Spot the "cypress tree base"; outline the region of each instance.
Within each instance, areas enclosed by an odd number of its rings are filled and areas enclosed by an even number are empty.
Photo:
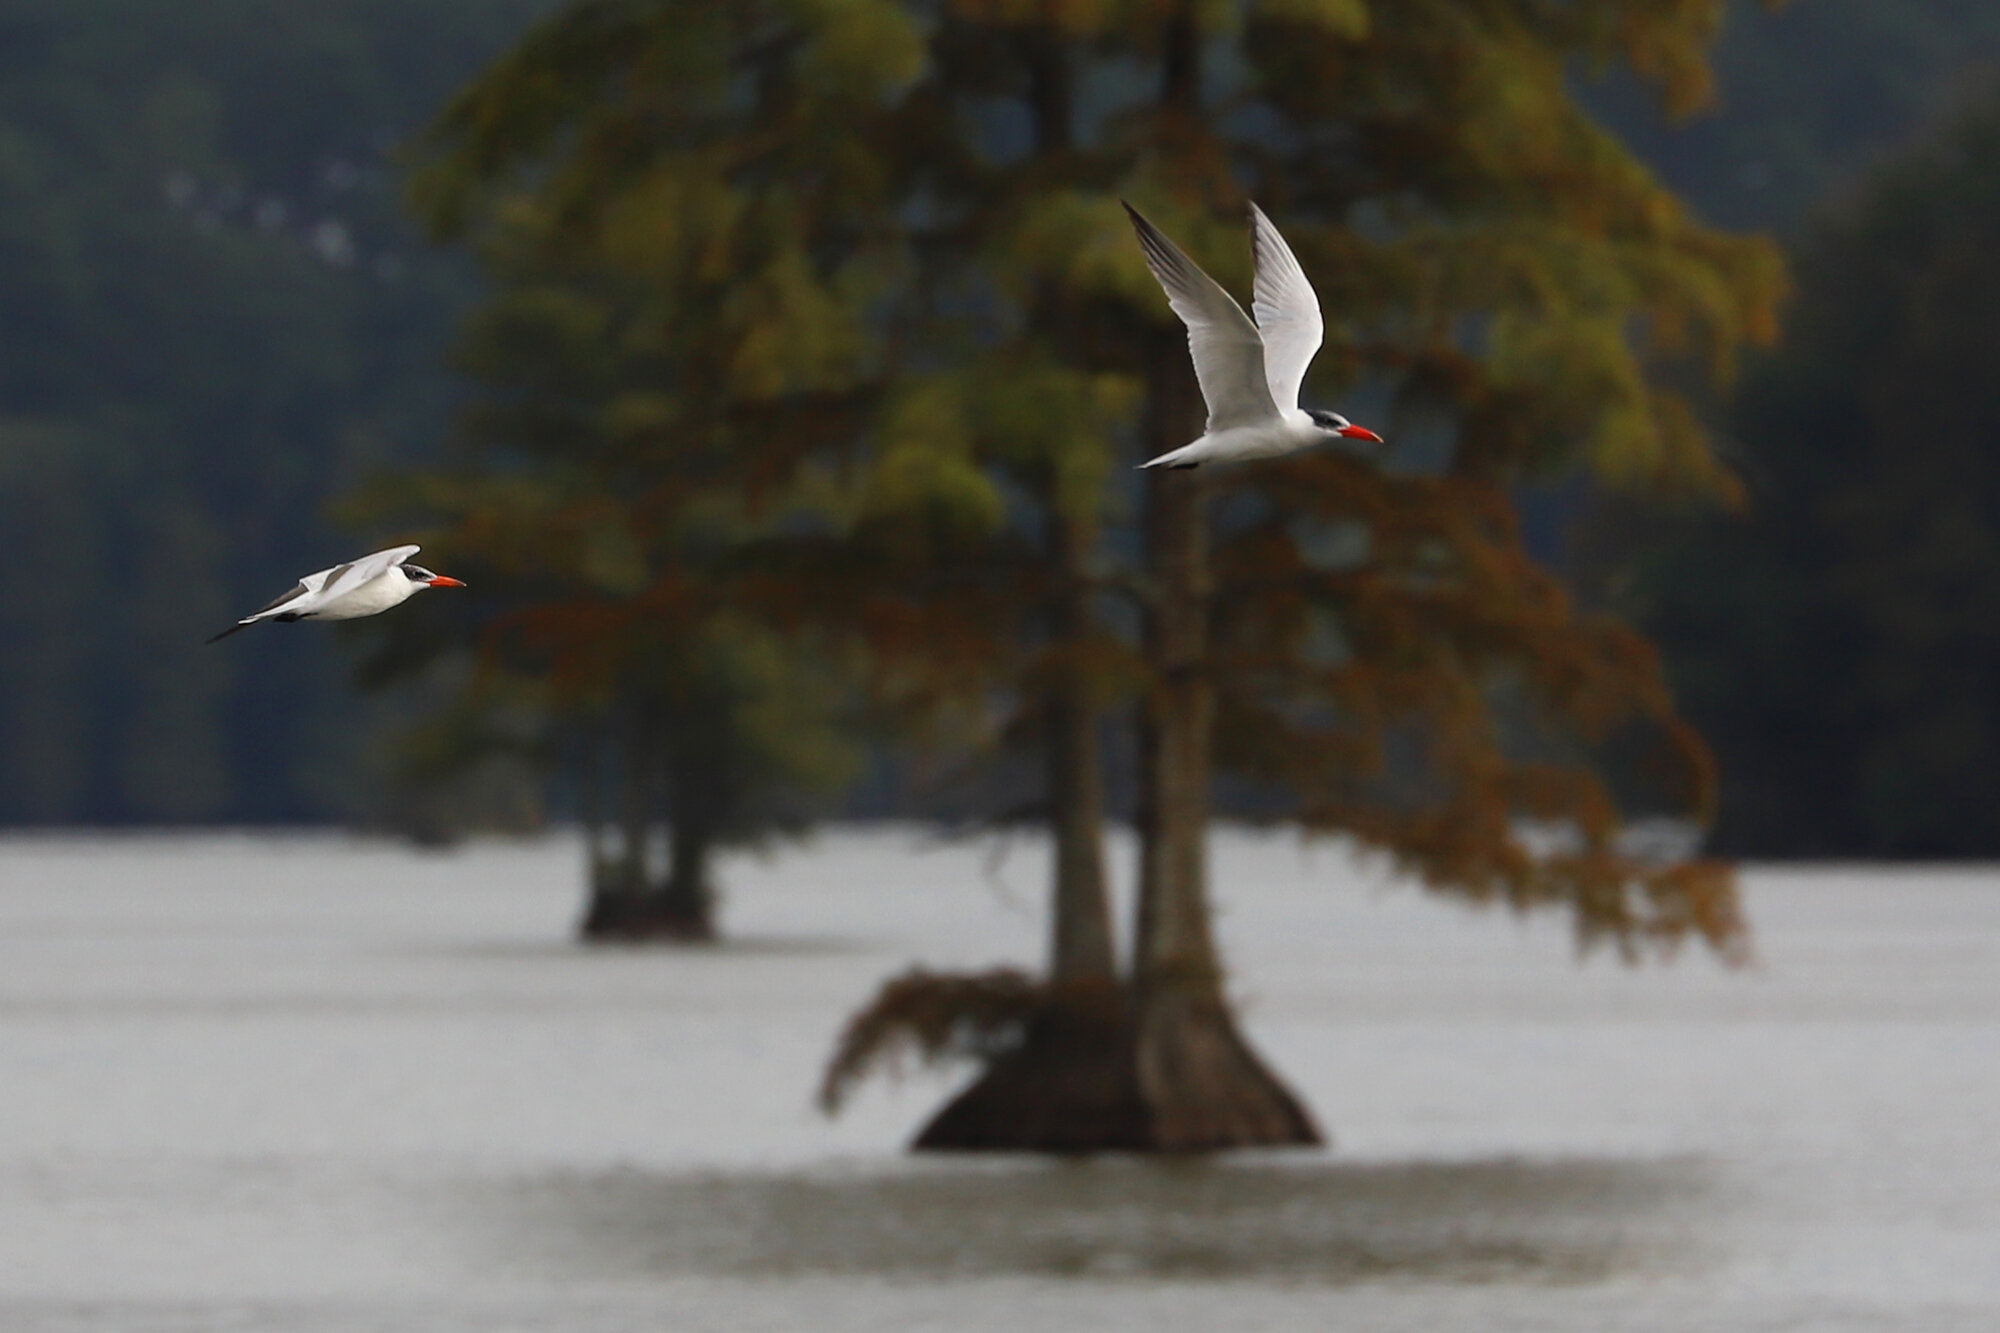
[[[1135,1065],[1151,1118],[1150,1133],[1156,1151],[1195,1152],[1244,1147],[1323,1146],[1324,1138],[1301,1102],[1284,1086],[1242,1036],[1228,1008],[1215,997],[1161,989],[1141,1002],[1135,1037]]]
[[[1125,999],[1117,986],[1103,985],[1087,989],[1071,988],[1051,999],[1028,1025],[1020,1045],[992,1060],[980,1078],[943,1108],[912,1144],[916,1150],[1007,1150],[1064,1153],[1147,1149],[1147,1115],[1136,1077],[1134,1029]]]
[[[1308,1113],[1243,1040],[1226,1008],[1218,1002],[1164,991],[1132,1005],[1119,991],[1106,988],[1086,997],[1073,992],[1053,1002],[1029,1025],[1021,1045],[994,1060],[981,1077],[942,1110],[915,1140],[916,1150],[1020,1151],[1066,1153],[1109,1151],[1191,1153],[1236,1148],[1322,1145],[1323,1139]]]
[[[713,922],[704,902],[690,900],[690,895],[665,890],[641,893],[594,891],[578,929],[581,940],[599,943],[708,943],[717,938]]]

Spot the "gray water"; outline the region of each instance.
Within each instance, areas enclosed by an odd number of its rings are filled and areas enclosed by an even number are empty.
[[[1732,974],[1696,952],[1665,968],[1576,960],[1563,927],[1436,902],[1335,848],[1225,833],[1216,847],[1223,934],[1248,1031],[1338,1140],[1335,1151],[1185,1163],[911,1159],[899,1147],[953,1086],[951,1074],[872,1086],[835,1122],[810,1106],[819,1066],[847,1012],[902,967],[1032,963],[1039,948],[1041,857],[1031,846],[991,868],[986,847],[937,846],[906,830],[835,833],[771,859],[729,864],[728,945],[697,952],[581,951],[566,944],[576,903],[576,848],[562,840],[430,853],[335,838],[0,839],[0,1330],[593,1333],[628,1330],[885,1329],[1851,1330],[2000,1329],[2000,870],[1749,872],[1759,963]]]

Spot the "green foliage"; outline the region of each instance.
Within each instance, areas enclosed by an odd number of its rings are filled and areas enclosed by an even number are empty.
[[[1650,799],[1696,820],[1709,808],[1706,755],[1672,710],[1650,649],[1624,628],[1579,614],[1521,551],[1502,484],[1583,467],[1622,486],[1732,491],[1673,378],[1729,373],[1742,346],[1769,339],[1783,279],[1773,248],[1704,229],[1574,101],[1566,73],[1573,60],[1622,61],[1680,105],[1701,97],[1716,5],[1604,5],[1520,14],[1508,7],[1377,1],[1363,29],[1265,7],[1210,9],[1200,57],[1214,77],[1203,98],[1229,112],[1185,120],[1142,84],[1092,139],[991,165],[968,224],[1029,241],[1019,251],[984,243],[970,260],[1019,301],[1020,341],[1048,340],[1074,369],[1145,374],[1155,405],[1165,390],[1133,357],[1161,309],[1114,204],[1129,195],[1227,285],[1248,286],[1240,202],[1247,191],[1279,216],[1333,316],[1308,398],[1359,394],[1389,409],[1388,434],[1444,434],[1447,477],[1385,475],[1326,453],[1218,474],[1209,678],[1216,693],[1218,764],[1267,785],[1276,808],[1314,829],[1350,833],[1391,851],[1437,886],[1474,897],[1568,905],[1585,936],[1670,940],[1691,933],[1730,948],[1742,929],[1725,876],[1711,865],[1645,866],[1619,852],[1619,830],[1637,811],[1603,776],[1606,749],[1636,734],[1662,777]],[[1151,59],[1170,15],[1107,20],[1091,47],[1065,53],[1087,101],[1096,59]],[[987,61],[1015,18],[938,45],[968,64],[938,64],[939,101],[963,100],[955,124],[977,124],[975,57]],[[1529,818],[1564,824],[1578,836],[1571,850],[1537,851],[1519,832]],[[1044,86],[1030,47],[1014,90],[1032,105]],[[1330,534],[1357,539],[1358,555],[1327,559]],[[1015,210],[1041,225],[1007,229]],[[974,28],[984,9],[955,9]]]
[[[1584,467],[1621,485],[1731,490],[1674,380],[1728,373],[1741,346],[1770,338],[1783,278],[1772,248],[1705,229],[1575,101],[1570,72],[1580,63],[1627,67],[1678,108],[1700,102],[1720,4],[1633,0],[1532,8],[1451,0],[1370,0],[1370,4],[862,3],[707,5],[688,0],[576,0],[452,105],[416,196],[440,233],[493,241],[519,224],[517,298],[554,275],[547,365],[521,360],[490,428],[537,449],[536,526],[509,526],[467,507],[462,524],[512,533],[494,551],[564,549],[591,529],[624,526],[652,559],[631,604],[670,626],[712,596],[824,634],[852,634],[879,690],[905,704],[985,709],[995,735],[1032,740],[1044,698],[1114,704],[1150,687],[1129,614],[1148,605],[1124,471],[1142,421],[1161,410],[1161,306],[1117,205],[1131,197],[1226,283],[1248,285],[1241,217],[1246,190],[1282,219],[1334,318],[1308,397],[1361,396],[1440,444],[1446,477],[1383,476],[1329,454],[1221,477],[1214,605],[1226,764],[1241,775],[1285,784],[1295,817],[1381,843],[1447,888],[1571,906],[1585,932],[1731,941],[1739,927],[1725,882],[1708,868],[1650,869],[1613,848],[1627,809],[1597,771],[1600,749],[1635,728],[1656,736],[1671,807],[1699,814],[1708,787],[1701,751],[1673,716],[1649,651],[1625,630],[1580,616],[1521,554],[1502,486]],[[696,571],[657,545],[700,505],[757,496],[715,548],[740,556]],[[1581,851],[1538,856],[1517,833],[1528,815],[1571,826]],[[576,292],[645,290],[645,316],[609,325]],[[1358,532],[1360,566],[1325,566],[1319,532]],[[557,411],[540,402],[556,373],[590,382]],[[1199,78],[1172,92],[1190,21]],[[745,428],[777,414],[793,425],[784,437]],[[609,420],[635,423],[623,454]]]

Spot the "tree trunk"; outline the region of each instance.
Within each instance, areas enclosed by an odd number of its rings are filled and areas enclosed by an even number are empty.
[[[641,715],[628,720],[623,750],[623,772],[618,795],[621,844],[617,857],[592,850],[590,897],[578,929],[585,942],[707,942],[715,937],[707,864],[713,839],[707,826],[678,812],[671,823],[664,879],[652,873],[648,851],[664,805],[662,752],[666,742],[654,720]]]
[[[1245,1043],[1228,1008],[1211,927],[1206,858],[1213,700],[1207,655],[1210,594],[1202,475],[1162,470],[1148,474],[1147,546],[1154,593],[1147,620],[1147,648],[1156,680],[1141,717],[1141,872],[1132,974],[1128,985],[1114,984],[1101,851],[1102,791],[1094,723],[1080,672],[1064,678],[1050,701],[1050,794],[1055,803],[1056,894],[1050,996],[1020,1040],[934,1118],[913,1145],[920,1149],[1193,1152],[1236,1147],[1320,1144],[1312,1118]],[[1163,334],[1148,357],[1147,457],[1185,443],[1201,433],[1202,407],[1182,338]],[[1162,107],[1186,131],[1199,111],[1199,36],[1190,0],[1184,0],[1163,34]],[[1068,593],[1057,618],[1058,641],[1074,642],[1088,621],[1075,531],[1061,528]],[[1070,104],[1058,62],[1046,55],[1032,62],[1034,103],[1043,122]],[[1045,152],[1065,145],[1068,138],[1042,133],[1038,146]]]
[[[1208,656],[1209,581],[1204,479],[1198,471],[1157,470],[1149,474],[1147,535],[1154,589],[1146,643],[1156,679],[1141,720],[1141,870],[1134,937],[1135,1075],[1149,1118],[1152,1146],[1163,1151],[1320,1144],[1322,1137],[1302,1105],[1275,1077],[1242,1038],[1229,1008],[1213,933],[1208,888],[1207,838],[1214,703]],[[1198,396],[1178,343],[1154,362],[1149,450],[1162,452],[1198,435]]]
[[[1243,1040],[1228,1006],[1213,934],[1207,886],[1208,783],[1214,705],[1207,658],[1209,587],[1203,481],[1197,472],[1157,471],[1149,475],[1147,535],[1154,589],[1146,639],[1156,678],[1141,721],[1141,875],[1130,984],[1057,976],[1041,1013],[1027,1025],[1020,1046],[998,1058],[924,1129],[914,1146],[924,1150],[1107,1151],[1196,1152],[1238,1147],[1318,1145],[1323,1141],[1310,1116]],[[1158,453],[1193,436],[1199,401],[1178,340],[1162,340],[1154,365],[1146,442]],[[1065,882],[1066,862],[1058,813],[1056,950],[1065,949]]]
[[[917,1149],[1003,1150],[1059,1152],[1143,1150],[1153,1146],[1147,1109],[1139,1093],[1132,1012],[1127,991],[1118,981],[1103,852],[1104,801],[1101,751],[1089,682],[1080,665],[1059,667],[1048,701],[1047,767],[1054,854],[1048,999],[1027,1027],[1020,1046],[992,1063],[973,1085],[944,1108],[916,1139]],[[1058,516],[1053,553],[1063,572],[1053,631],[1057,651],[1080,642],[1089,628],[1088,586],[1083,565],[1090,547],[1089,526],[1068,516]]]
[[[1302,1105],[1275,1077],[1240,1035],[1226,998],[1208,894],[1207,840],[1214,703],[1208,648],[1211,595],[1204,473],[1159,469],[1148,473],[1146,538],[1153,589],[1146,639],[1154,680],[1141,721],[1141,868],[1134,941],[1135,1071],[1141,1097],[1148,1108],[1153,1147],[1170,1152],[1234,1147],[1320,1144],[1323,1138]],[[1150,356],[1145,448],[1150,457],[1198,437],[1205,413],[1182,338],[1163,335]],[[1192,128],[1200,113],[1200,38],[1192,0],[1183,0],[1163,35],[1161,103],[1174,128]]]
[[[715,895],[710,879],[711,855],[721,823],[724,775],[707,772],[701,745],[675,746],[669,764],[671,822],[667,875],[660,893],[662,917],[673,921],[681,939],[713,940]]]
[[[1087,702],[1073,697],[1051,701],[1048,748],[1049,792],[1053,807],[1053,863],[1049,978],[1056,983],[1115,980],[1116,967],[1111,914],[1103,854],[1104,804],[1101,759],[1094,715]]]
[[[1211,932],[1207,898],[1206,836],[1213,699],[1206,668],[1208,589],[1204,480],[1198,472],[1160,469],[1148,474],[1146,536],[1153,580],[1145,644],[1155,678],[1141,717],[1140,887],[1135,925],[1133,982],[1142,990],[1168,985],[1189,991],[1220,992],[1219,966]],[[1184,387],[1162,375],[1155,378],[1156,416],[1172,422],[1184,419]],[[1186,433],[1169,425],[1150,433],[1151,448]]]
[[[1090,684],[1081,665],[1069,661],[1059,668],[1047,705],[1047,763],[1054,864],[1052,878],[1050,980],[1057,984],[1115,981],[1116,963],[1103,851],[1105,809],[1101,750]],[[1057,517],[1054,555],[1062,569],[1054,633],[1058,653],[1082,643],[1089,630],[1088,585],[1084,566],[1090,546],[1088,525],[1067,515]]]
[[[1138,1096],[1130,1004],[1118,976],[1103,843],[1105,796],[1097,710],[1087,671],[1072,655],[1092,633],[1090,560],[1096,540],[1095,517],[1068,511],[1058,478],[1051,474],[1047,489],[1052,518],[1049,550],[1057,587],[1049,631],[1057,662],[1043,703],[1046,720],[1046,770],[1053,854],[1048,1002],[1026,1029],[1021,1046],[991,1064],[977,1081],[936,1116],[913,1145],[919,1148],[1075,1152],[1148,1147],[1145,1109]],[[1017,48],[1028,69],[1036,149],[1044,158],[1068,152],[1073,143],[1074,81],[1061,38],[1051,31],[1023,31]],[[1036,324],[1061,330],[1066,324],[1060,292],[1051,283],[1036,295]]]
[[[1097,536],[1095,513],[1075,513],[1053,469],[1046,483],[1052,519],[1047,558],[1055,568],[1056,590],[1049,635],[1058,664],[1045,701],[1047,783],[1053,856],[1049,979],[1058,987],[1106,988],[1116,983],[1116,958],[1103,852],[1105,805],[1097,712],[1087,672],[1073,656],[1092,631],[1090,561]],[[1022,29],[1016,42],[1029,73],[1029,99],[1037,154],[1044,159],[1058,158],[1073,148],[1075,81],[1062,37],[1050,29]],[[1047,281],[1035,295],[1035,324],[1058,331],[1069,324],[1060,285]]]

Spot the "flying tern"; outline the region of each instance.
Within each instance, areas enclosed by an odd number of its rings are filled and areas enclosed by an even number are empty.
[[[1252,321],[1233,297],[1130,205],[1126,205],[1150,269],[1166,293],[1171,308],[1186,326],[1193,364],[1209,414],[1202,437],[1144,463],[1143,468],[1193,469],[1205,462],[1227,462],[1280,456],[1341,438],[1382,444],[1381,436],[1332,411],[1302,410],[1296,404],[1305,372],[1323,342],[1323,322],[1318,300],[1293,252],[1266,215],[1253,203],[1250,207],[1255,272]]]
[[[362,558],[305,576],[294,588],[207,641],[211,644],[262,621],[292,622],[307,619],[346,620],[374,615],[400,604],[420,589],[431,587],[465,587],[460,580],[435,573],[408,561],[422,548],[408,544],[371,554]]]

